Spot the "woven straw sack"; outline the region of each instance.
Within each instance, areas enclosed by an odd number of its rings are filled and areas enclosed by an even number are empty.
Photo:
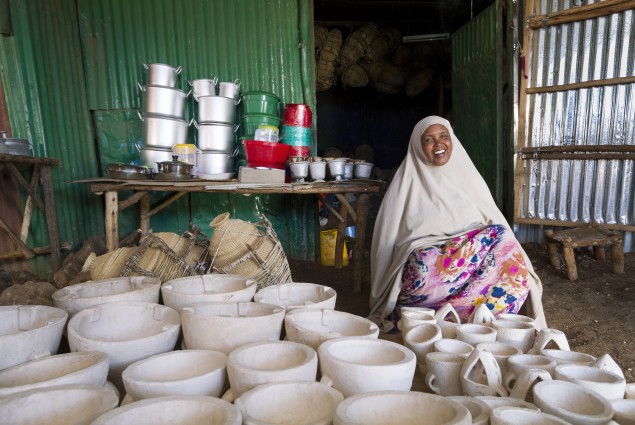
[[[396,28],[382,28],[379,33],[379,37],[380,37],[386,40],[389,47],[389,52],[394,51],[402,42],[402,34],[400,30]]]
[[[377,25],[372,23],[369,23],[364,25],[358,29],[353,33],[360,40],[363,45],[365,49],[368,48],[379,35],[379,29]]]
[[[264,230],[260,226],[240,220],[230,219],[230,213],[224,213],[214,218],[210,225],[214,230],[210,241],[209,252],[212,259],[212,266],[214,270],[224,273],[241,275],[255,279],[258,283],[258,288],[291,281],[290,269],[284,252],[272,228],[265,226]]]
[[[184,257],[185,251],[189,247],[191,240],[178,234],[170,232],[158,232],[153,234],[165,242],[168,247],[179,257],[183,258],[188,265],[194,266],[203,254],[204,248],[194,245],[186,257]],[[145,252],[139,261],[138,266],[143,269],[150,271],[155,270],[156,266],[165,261],[166,254],[161,248],[157,247],[151,246]]]
[[[342,66],[347,67],[355,63],[361,59],[364,55],[366,48],[361,38],[354,33],[351,33],[346,39],[341,49],[340,54],[339,60]]]
[[[133,247],[123,247],[100,256],[97,256],[93,253],[88,256],[81,271],[89,271],[92,280],[99,280],[117,277],[119,277],[122,269],[127,260],[132,256],[136,249]]]
[[[421,70],[427,68],[432,65],[435,61],[435,54],[433,49],[427,44],[419,43],[412,48],[410,60],[409,67],[414,70]]]
[[[431,85],[434,80],[434,67],[429,67],[423,70],[415,72],[410,74],[406,83],[406,95],[410,97],[416,96],[424,91]]]
[[[341,31],[337,29],[334,29],[329,31],[329,32],[322,48],[319,52],[319,56],[317,60],[316,73],[316,89],[318,92],[327,90],[333,86],[337,80],[335,72],[336,60],[339,54],[342,44],[342,35]]]
[[[401,44],[392,52],[390,59],[392,63],[398,66],[407,66],[409,62],[411,54],[410,48],[407,45]]]
[[[375,62],[371,63],[364,61],[361,64],[364,69],[373,83],[382,83],[379,85],[386,85],[396,87],[404,85],[406,81],[406,72],[399,67],[392,64],[386,61]]]
[[[323,46],[326,40],[329,31],[326,27],[318,25],[317,24],[314,28],[314,38],[315,48],[320,50]]]
[[[368,76],[362,67],[358,64],[353,64],[342,71],[341,76],[344,86],[355,87],[362,87],[367,85],[369,81]]]
[[[330,61],[334,62],[337,58],[339,54],[342,47],[342,41],[343,39],[341,31],[337,29],[333,29],[329,31],[329,32],[323,46],[320,50],[319,55],[320,60]]]
[[[381,93],[390,94],[396,94],[400,92],[400,87],[393,86],[387,83],[386,83],[379,81],[373,81],[375,82],[371,82],[371,86]]]

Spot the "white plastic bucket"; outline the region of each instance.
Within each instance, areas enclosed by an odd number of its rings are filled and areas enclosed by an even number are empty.
[[[69,317],[86,308],[110,302],[125,301],[137,301],[158,303],[161,282],[158,278],[141,276],[133,277],[122,277],[92,281],[85,282],[65,287],[53,293],[52,297],[56,307],[61,308],[69,313]]]
[[[280,306],[288,310],[303,307],[319,309],[334,309],[336,301],[336,291],[332,288],[322,285],[311,283],[293,282],[269,286],[258,291],[254,296],[254,301],[266,303]]]
[[[63,385],[36,389],[10,395],[0,399],[0,423],[5,424],[35,425],[40,424],[54,425],[87,424],[100,415],[117,407],[119,400],[118,396],[113,389],[91,385]]]
[[[377,325],[368,319],[352,314],[336,310],[328,309],[301,308],[288,311],[285,317],[285,324],[286,338],[290,341],[298,342],[309,346],[317,350],[320,344],[327,340],[342,337],[363,337],[373,339],[378,338],[379,333],[379,329]]]
[[[185,306],[197,303],[210,302],[251,302],[257,289],[257,281],[243,276],[230,274],[218,274],[214,273],[203,275],[178,278],[164,282],[161,287],[161,291],[164,304],[179,311]]]
[[[86,351],[48,356],[10,367],[0,371],[0,397],[24,391],[52,386],[78,384],[92,384],[100,387],[105,385],[109,366],[109,359],[107,353]]]
[[[188,349],[205,349],[221,351],[227,354],[239,347],[256,341],[276,341],[280,339],[285,310],[278,306],[262,303],[248,302],[228,303],[200,303],[185,307],[181,311],[181,316],[185,346]]]
[[[40,305],[13,305],[15,306],[0,306],[0,370],[35,359],[57,353],[68,316],[67,312],[59,308]]]
[[[305,345],[289,341],[272,341],[270,342],[257,342],[243,346],[232,351],[228,357],[227,371],[231,388],[231,395],[227,398],[236,398],[245,392],[261,384],[272,382],[296,380],[314,382],[317,376],[318,362],[317,354],[314,349]]]
[[[258,386],[240,396],[235,402],[236,407],[241,411],[245,423],[256,425],[282,425],[286,424],[303,425],[331,425],[337,405],[343,400],[343,395],[338,391],[326,385],[316,382],[291,381],[263,384]]]
[[[146,424],[159,425],[192,424],[237,425],[242,425],[242,417],[237,407],[221,399],[205,396],[164,396],[140,401],[124,405],[100,416],[90,425],[131,425]]]
[[[357,395],[347,398],[338,405],[333,423],[335,425],[416,425],[424,423],[428,425],[472,425],[471,415],[467,408],[457,402],[441,396],[419,392],[397,391],[381,391]]]
[[[122,374],[123,383],[126,390],[126,394],[136,401],[149,398],[165,396],[196,395],[219,397],[225,388],[227,377],[226,369],[227,357],[224,353],[208,350],[181,350],[159,354],[137,361],[126,368]]]
[[[342,392],[345,397],[365,392],[399,390],[397,391],[407,391],[411,389],[416,367],[416,356],[411,350],[400,344],[380,339],[371,339],[356,337],[344,337],[326,341],[319,346],[318,351],[320,369],[323,378],[328,377],[333,383],[333,387]]]
[[[157,354],[173,350],[176,344],[180,329],[180,320],[178,312],[171,308],[162,305],[140,302],[116,302],[96,306],[80,311],[68,323],[68,340],[71,351],[101,351],[107,353],[110,358],[110,365],[108,378],[118,389],[122,390],[121,374],[126,367],[136,361]]]

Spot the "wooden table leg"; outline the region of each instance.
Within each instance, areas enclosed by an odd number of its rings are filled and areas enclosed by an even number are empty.
[[[49,243],[51,251],[51,262],[52,272],[56,272],[59,268],[61,264],[61,256],[59,231],[56,213],[56,208],[53,184],[52,178],[51,167],[47,165],[41,165],[41,182],[44,199],[45,209],[45,214],[49,237]]]
[[[140,209],[140,229],[144,234],[149,232],[150,228],[150,217],[146,216],[150,209],[150,194],[146,193],[139,201]]]
[[[359,194],[357,201],[357,212],[355,243],[353,250],[353,256],[352,260],[353,266],[353,292],[360,292],[362,289],[362,280],[363,262],[365,246],[365,236],[367,221],[369,198],[369,194]]]
[[[619,274],[624,274],[624,260],[623,243],[621,239],[613,243],[611,247],[611,253],[612,269],[614,273]]]
[[[548,230],[544,232],[544,233],[549,259],[552,266],[556,269],[560,267],[560,261],[557,246],[558,244],[552,237],[554,233],[553,230]]]
[[[567,268],[567,274],[570,281],[575,281],[578,277],[575,257],[574,248],[563,244],[563,250],[566,268]]]
[[[106,247],[108,252],[118,249],[119,245],[118,209],[118,191],[108,191],[104,193],[105,201],[105,227]]]
[[[343,218],[338,224],[336,242],[335,252],[334,267],[336,269],[341,269],[343,265],[343,257],[345,236],[348,214],[348,210],[345,205],[345,202],[340,201],[339,215]]]

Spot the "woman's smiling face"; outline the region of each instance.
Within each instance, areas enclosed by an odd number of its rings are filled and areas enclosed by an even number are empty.
[[[426,128],[421,137],[421,142],[424,155],[429,163],[436,166],[440,166],[446,164],[450,159],[452,151],[452,140],[449,132],[446,127],[440,124],[433,124]]]

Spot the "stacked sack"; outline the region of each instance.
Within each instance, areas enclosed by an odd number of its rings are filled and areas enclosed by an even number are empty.
[[[312,113],[309,106],[305,104],[286,104],[284,109],[282,130],[280,136],[282,142],[292,147],[290,156],[306,158],[310,156],[312,135],[311,131],[312,125]]]
[[[186,100],[190,94],[177,88],[177,80],[182,68],[168,65],[155,63],[143,65],[147,71],[146,86],[137,83],[142,93],[142,108],[139,116],[143,123],[143,130],[142,137],[143,145],[140,150],[141,164],[157,170],[156,162],[172,161],[173,146],[186,143],[189,124],[184,118]]]
[[[216,91],[217,79],[201,79],[191,82],[194,92],[194,98],[197,103],[197,120],[195,124],[197,131],[197,145],[198,149],[197,162],[197,174],[210,176],[233,172],[235,168],[236,133],[238,128],[236,124],[237,112],[237,106],[240,101],[240,80],[219,83],[218,95]]]

